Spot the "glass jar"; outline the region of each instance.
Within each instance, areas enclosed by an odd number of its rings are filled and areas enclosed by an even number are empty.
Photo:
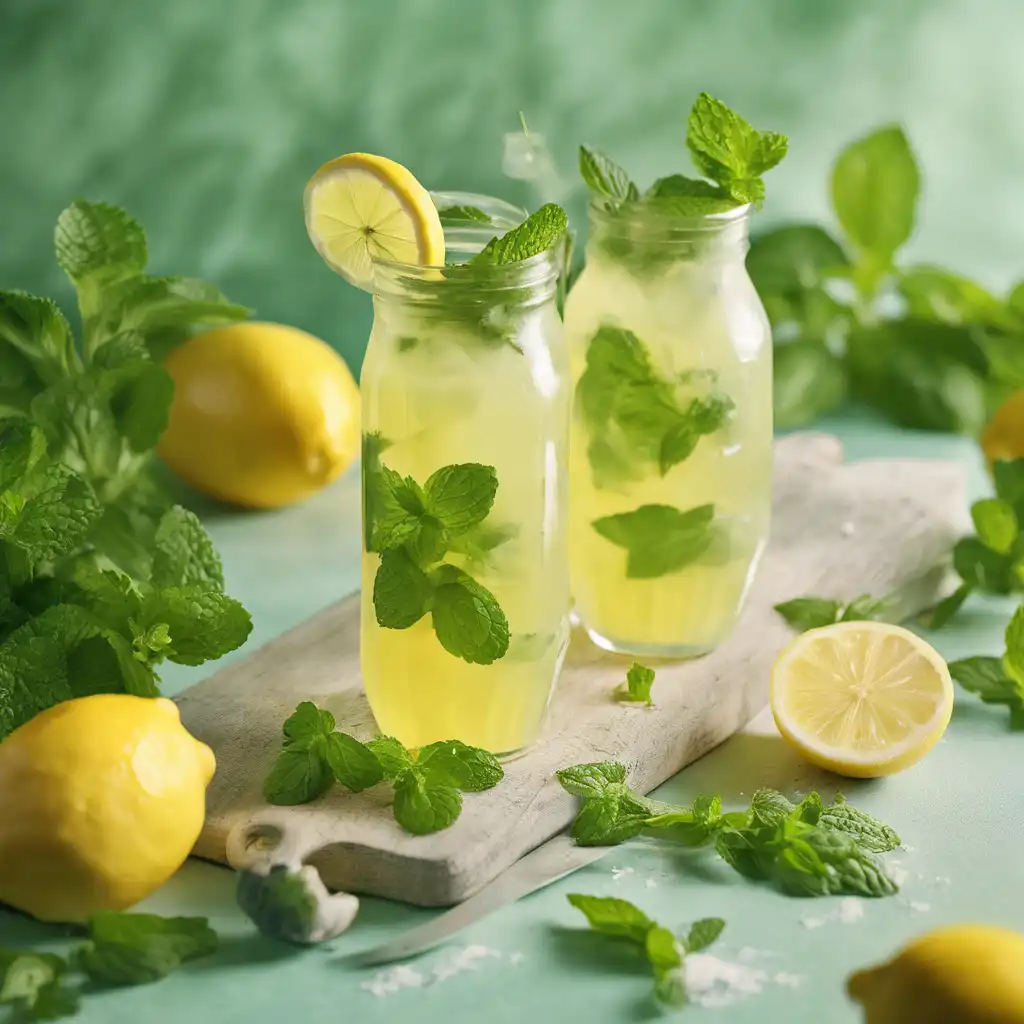
[[[361,665],[366,694],[380,729],[412,748],[453,738],[505,756],[529,745],[537,735],[567,647],[569,631],[568,517],[569,356],[555,299],[562,265],[561,247],[512,265],[425,267],[376,262],[373,327],[362,371],[364,546],[362,565]],[[485,210],[491,222],[446,229],[447,257],[470,255],[526,218],[526,212],[488,197],[451,193],[433,196],[439,208],[462,204]]]
[[[612,651],[648,656],[685,657],[707,653],[728,636],[740,612],[768,537],[771,505],[772,421],[772,350],[769,323],[745,267],[750,207],[703,217],[669,216],[637,204],[610,211],[595,201],[590,209],[586,265],[568,297],[565,319],[575,388],[571,450],[571,563],[574,612],[597,644]]]

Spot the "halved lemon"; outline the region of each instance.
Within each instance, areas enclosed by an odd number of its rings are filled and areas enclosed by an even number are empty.
[[[954,692],[946,662],[930,645],[907,629],[882,622],[842,622],[801,633],[779,656],[772,671],[770,699],[773,717],[784,738],[812,763],[846,776],[869,778],[897,772],[917,762],[940,740],[951,717]]]
[[[439,215],[428,192],[405,167],[385,157],[362,153],[349,153],[322,165],[307,183],[304,194],[305,222],[310,239],[328,265],[354,285],[369,290],[373,279],[373,258],[418,265],[439,265],[444,263],[445,241]]]

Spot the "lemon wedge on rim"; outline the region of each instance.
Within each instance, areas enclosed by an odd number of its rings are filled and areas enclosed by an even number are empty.
[[[349,153],[326,163],[313,174],[304,191],[304,208],[307,231],[314,246],[328,265],[354,285],[369,291],[373,278],[372,259],[431,266],[444,264],[445,240],[439,216],[429,193],[405,167],[387,158],[365,153]]]
[[[773,717],[784,738],[812,763],[846,776],[869,778],[897,772],[917,762],[940,740],[951,717],[954,691],[946,662],[930,645],[907,629],[885,623],[852,621],[810,630],[797,637],[779,656],[772,670],[770,700]]]

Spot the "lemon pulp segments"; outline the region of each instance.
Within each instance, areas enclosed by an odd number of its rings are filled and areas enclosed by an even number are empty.
[[[437,265],[444,262],[444,237],[438,214],[429,194],[406,168],[388,158],[353,152],[322,165],[306,186],[304,202],[307,231],[316,249],[331,268],[359,287],[368,288],[372,282],[372,259],[419,265]]]
[[[901,627],[871,622],[847,622],[803,633],[780,655],[772,674],[771,705],[778,728],[808,759],[829,769],[851,775],[874,776],[899,770],[917,761],[938,741],[947,726],[952,708],[952,686],[945,662],[925,641]]]

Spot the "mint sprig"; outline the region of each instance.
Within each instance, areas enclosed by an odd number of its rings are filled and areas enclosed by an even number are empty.
[[[567,226],[566,212],[556,204],[549,202],[530,215],[525,221],[502,236],[493,238],[482,251],[467,261],[465,266],[504,266],[529,259],[553,248],[565,234]]]
[[[618,701],[643,703],[650,707],[654,705],[651,693],[656,674],[654,670],[635,661],[627,672],[625,683],[619,685],[614,692],[615,697]]]
[[[171,973],[187,961],[212,955],[218,949],[218,938],[205,917],[163,917],[151,914],[106,911],[93,914],[87,922],[87,941],[73,949],[69,957],[20,949],[0,949],[0,1004],[12,1007],[19,1020],[44,1021],[74,1016],[79,1010],[81,999],[101,987],[120,987],[152,983]]]
[[[840,794],[826,807],[817,793],[811,793],[796,806],[774,790],[758,790],[746,811],[725,812],[719,796],[699,796],[689,808],[656,803],[628,788],[625,767],[615,761],[569,767],[556,773],[562,787],[583,800],[571,832],[579,845],[615,845],[642,833],[688,846],[714,845],[718,855],[740,873],[754,879],[767,881],[792,895],[858,895],[876,897],[892,895],[899,889],[875,855],[898,847],[900,839],[892,829],[863,812],[850,807]]]
[[[414,835],[428,834],[450,826],[461,813],[463,792],[478,792],[494,787],[504,776],[502,767],[491,753],[455,740],[433,743],[417,751],[408,750],[396,738],[381,736],[364,744],[348,734],[336,730],[334,715],[310,702],[302,702],[284,724],[282,749],[264,781],[264,797],[272,804],[292,805],[306,803],[323,795],[336,781],[352,792],[359,792],[385,780],[392,785],[395,793],[393,811],[397,823]]]
[[[707,918],[694,922],[685,934],[678,937],[668,929],[658,924],[632,903],[622,899],[574,893],[566,896],[571,905],[582,912],[594,931],[622,942],[643,955],[649,962],[653,971],[655,996],[659,1003],[671,1008],[682,1006],[686,1001],[684,961],[688,954],[699,952],[715,942],[725,928],[725,922],[719,918]]]
[[[985,704],[1004,705],[1009,710],[1009,725],[1012,730],[1024,730],[1024,604],[1015,611],[1005,631],[1005,651],[1002,657],[971,657],[950,662],[948,666],[951,676],[965,689],[978,695]]]
[[[632,579],[650,579],[676,572],[694,562],[710,548],[713,537],[714,506],[710,504],[683,511],[671,506],[651,504],[641,506],[633,511],[604,517],[593,522],[591,527],[607,541],[626,550],[625,577]]]
[[[630,330],[607,324],[601,326],[588,343],[585,369],[577,385],[577,415],[581,415],[587,426],[589,437],[587,453],[595,486],[611,490],[651,465],[663,476],[692,455],[701,439],[724,430],[734,413],[734,404],[728,396],[712,388],[694,396],[698,379],[693,372],[672,380],[658,371],[645,344]]]
[[[509,642],[508,622],[494,595],[462,567],[442,561],[449,551],[460,552],[460,538],[472,545],[490,513],[499,483],[493,467],[470,463],[444,466],[422,485],[393,471],[376,458],[374,465],[364,468],[364,507],[367,517],[368,550],[379,552],[382,559],[374,580],[373,601],[378,624],[384,628],[405,630],[429,613],[439,642],[450,653],[470,663],[489,664],[505,655]],[[513,534],[488,534],[489,551]]]
[[[808,597],[798,598],[775,605],[775,610],[795,629],[801,632],[841,622],[856,621],[886,621],[894,602],[890,598],[876,599],[866,593],[846,602],[828,598]]]

